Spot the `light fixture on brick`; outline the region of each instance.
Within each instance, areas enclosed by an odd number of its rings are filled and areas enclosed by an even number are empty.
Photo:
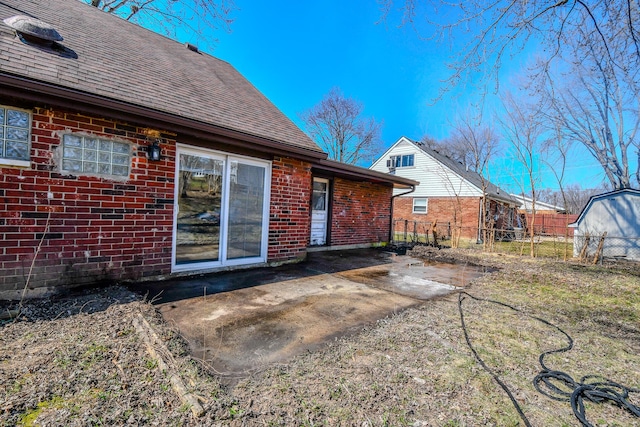
[[[152,161],[160,161],[162,157],[161,154],[161,148],[159,144],[159,139],[155,139],[147,148],[147,151],[148,159]]]

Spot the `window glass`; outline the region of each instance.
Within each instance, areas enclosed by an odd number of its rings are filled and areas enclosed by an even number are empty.
[[[413,201],[413,213],[422,213],[426,214],[427,212],[427,199],[425,198],[414,198]]]
[[[16,109],[10,107],[0,106],[0,158],[19,160],[29,160],[30,156],[30,142],[31,114],[29,111]]]
[[[66,134],[63,136],[62,151],[62,167],[63,171],[78,174],[82,173],[89,174],[94,174],[117,177],[120,178],[129,176],[129,172],[131,160],[131,151],[130,144],[123,142],[114,141],[92,137],[73,134]]]
[[[221,159],[193,154],[181,153],[179,157],[178,168],[178,183],[175,246],[175,261],[177,265],[204,262],[218,261],[220,256],[220,238],[222,205],[223,181],[225,162]]]
[[[414,156],[415,155],[412,154],[408,155],[404,155],[392,156],[391,159],[391,165],[396,168],[405,167],[410,167],[414,166]]]
[[[257,257],[261,256],[263,234],[264,202],[266,170],[265,166],[249,164],[234,160],[230,164],[232,174],[230,178],[229,189],[229,208],[227,250],[227,259],[233,259]]]
[[[224,265],[237,265],[266,260],[268,229],[269,164],[265,162],[231,157],[225,154],[178,146],[177,155],[177,169],[174,241],[174,258],[171,266],[176,270],[192,270]]]
[[[328,183],[319,181],[314,181],[313,184],[312,202],[312,206],[313,210],[325,211],[327,208],[327,197]]]
[[[410,155],[403,155],[402,158],[402,167],[410,167],[414,165],[414,155],[412,154]]]

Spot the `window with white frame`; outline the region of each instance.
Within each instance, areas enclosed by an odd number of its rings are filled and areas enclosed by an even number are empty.
[[[427,198],[414,198],[413,201],[413,208],[412,212],[418,214],[426,214],[427,212],[428,202]]]
[[[387,167],[391,169],[401,168],[408,167],[414,167],[414,154],[408,154],[406,155],[401,155],[391,156],[387,163]]]
[[[84,174],[97,175],[118,178],[127,178],[129,175],[131,160],[131,146],[128,142],[123,142],[86,135],[70,134],[64,134],[62,141],[62,161],[61,168],[63,172],[74,174]]]
[[[30,145],[31,115],[31,111],[0,105],[0,158],[18,161],[29,161],[30,157]]]

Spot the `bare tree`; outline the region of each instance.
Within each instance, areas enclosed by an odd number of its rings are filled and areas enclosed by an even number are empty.
[[[554,191],[549,189],[539,190],[536,191],[537,196],[537,200],[557,205],[564,199],[565,201],[565,209],[567,214],[579,214],[592,196],[598,195],[612,190],[611,188],[604,184],[593,188],[583,188],[578,184],[569,184],[563,187],[564,197],[559,191]]]
[[[530,256],[535,257],[535,232],[534,228],[536,212],[537,185],[538,181],[537,170],[539,166],[539,153],[546,130],[541,120],[540,106],[535,104],[525,102],[523,99],[517,99],[512,94],[508,93],[503,96],[503,101],[506,113],[505,117],[501,120],[506,138],[510,141],[515,160],[519,163],[519,167],[525,172],[524,182],[521,183],[523,190],[528,186],[531,197],[531,211],[530,220],[528,224],[530,241]]]
[[[362,117],[363,105],[352,98],[345,98],[339,88],[332,88],[319,104],[299,115],[304,122],[308,133],[332,159],[343,163],[354,164],[364,161],[370,161],[378,152],[381,144],[380,137],[381,123],[372,118]]]
[[[567,185],[564,191],[566,199],[566,203],[565,208],[568,214],[576,214],[580,213],[592,195],[589,190],[582,189],[578,183],[573,185]]]
[[[555,127],[552,135],[543,147],[543,152],[548,155],[544,161],[550,168],[558,184],[561,202],[566,214],[567,198],[565,191],[564,182],[568,157],[571,146],[571,142],[565,142],[560,128]],[[563,234],[564,243],[563,260],[566,261],[569,256],[569,229],[570,217],[565,214],[564,229],[564,236]],[[552,202],[555,206],[559,205],[557,192],[547,191],[549,198],[553,198]],[[543,192],[539,190],[538,194],[539,200],[545,200]],[[558,233],[554,230],[554,239]]]
[[[458,117],[452,126],[452,135],[442,141],[426,135],[421,138],[420,143],[462,164],[468,169],[478,173],[482,175],[487,173],[487,168],[491,159],[500,148],[500,136],[495,129],[489,126],[475,123],[469,116],[464,117]]]
[[[476,124],[468,118],[459,117],[454,124],[452,134],[448,141],[460,154],[460,161],[469,169],[483,176],[488,173],[487,169],[492,158],[500,148],[500,135],[491,127],[486,125]]]
[[[559,187],[559,194],[562,205],[566,211],[567,201],[564,185],[565,181],[568,157],[572,146],[571,141],[566,141],[563,137],[562,129],[556,126],[552,130],[552,135],[543,146],[542,150],[546,157],[544,161],[549,167],[553,174]],[[544,195],[543,191],[539,193],[540,200],[546,200],[555,205],[559,205],[558,198],[556,193],[549,190]],[[552,196],[554,200],[545,199],[547,193],[550,199]]]
[[[640,184],[640,168],[633,169],[636,156],[640,160],[640,148],[637,131],[640,126],[640,3],[636,0],[552,0],[530,1],[498,0],[490,2],[479,0],[452,3],[441,0],[381,0],[384,16],[391,16],[400,8],[402,23],[420,28],[424,22],[433,30],[433,35],[442,40],[469,40],[452,67],[452,74],[444,91],[482,72],[497,84],[499,72],[503,63],[535,43],[538,60],[530,72],[539,89],[543,87],[552,102],[546,106],[554,108],[556,122],[552,127],[562,127],[566,140],[579,142],[598,161],[614,188],[626,188],[634,185],[633,178]]]
[[[437,140],[427,135],[426,135],[421,138],[420,143],[433,150],[454,160],[459,163],[466,164],[467,147],[464,145],[464,141],[461,139],[452,137],[441,140]]]
[[[561,54],[565,46],[564,41],[568,39],[576,43],[591,42],[604,52],[606,61],[621,66],[623,61],[628,65],[637,69],[640,63],[640,7],[636,0],[549,0],[531,1],[497,0],[489,2],[482,0],[469,0],[462,2],[449,2],[442,0],[378,0],[384,20],[399,12],[401,25],[412,25],[420,32],[426,25],[430,30],[428,36],[445,41],[464,39],[469,41],[452,65],[453,72],[448,81],[448,89],[480,71],[486,72],[497,82],[497,76],[503,62],[512,60],[512,56],[524,50],[530,41],[536,43],[540,55],[547,60]],[[611,46],[616,42],[626,51],[622,58]]]
[[[448,140],[448,144],[453,148],[459,158],[458,160],[468,169],[479,174],[481,184],[482,196],[481,210],[483,214],[481,220],[483,246],[486,250],[487,245],[493,246],[493,235],[489,238],[489,232],[492,232],[496,225],[492,223],[493,217],[487,214],[489,207],[487,195],[487,189],[490,182],[485,177],[488,173],[488,169],[489,163],[499,146],[500,142],[500,138],[493,128],[483,125],[478,125],[468,116],[464,117],[459,117],[454,124],[452,135]]]
[[[634,179],[638,182],[640,170],[630,159],[635,155],[640,155],[640,69],[633,67],[629,67],[624,56],[627,48],[613,41],[607,46],[608,53],[600,46],[592,42],[585,36],[586,42],[574,46],[565,57],[558,57],[554,62],[554,69],[559,71],[546,70],[542,92],[546,97],[545,102],[551,107],[548,115],[554,128],[569,142],[577,142],[589,152],[601,166],[609,183],[616,189],[631,187]],[[620,62],[617,66],[607,59],[609,54],[615,54]]]
[[[232,21],[231,14],[235,7],[234,0],[81,0],[108,13],[114,14],[145,27],[159,29],[167,35],[175,39],[178,29],[193,33],[205,47],[212,49],[216,39],[211,37],[212,31],[220,29],[229,32]]]

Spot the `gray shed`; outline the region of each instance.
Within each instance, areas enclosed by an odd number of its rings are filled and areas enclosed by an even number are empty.
[[[640,190],[632,189],[622,189],[598,195],[591,198],[583,209],[575,223],[569,225],[575,229],[574,236],[574,256],[579,256],[583,250],[586,256],[595,256],[600,244],[602,252],[600,256],[604,258],[617,258],[640,261]],[[602,238],[606,231],[606,237]]]

